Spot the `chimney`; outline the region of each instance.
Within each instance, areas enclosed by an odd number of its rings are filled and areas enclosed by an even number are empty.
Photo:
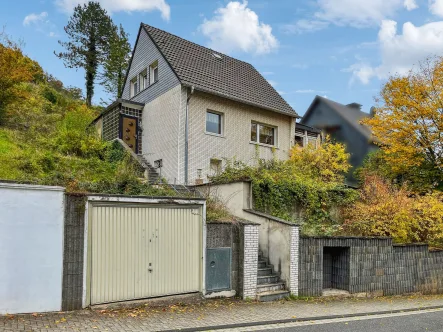
[[[345,106],[355,109],[356,109],[361,111],[362,105],[355,102],[353,103],[351,103]]]
[[[370,117],[374,117],[376,110],[376,109],[373,105],[370,109]]]

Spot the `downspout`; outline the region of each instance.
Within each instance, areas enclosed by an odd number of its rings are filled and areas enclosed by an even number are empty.
[[[185,125],[185,184],[188,185],[188,166],[189,160],[188,151],[189,131],[189,102],[194,92],[194,86],[191,86],[191,91],[188,97],[187,98],[186,104]]]

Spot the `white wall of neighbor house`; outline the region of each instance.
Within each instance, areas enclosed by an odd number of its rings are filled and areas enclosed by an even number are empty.
[[[210,168],[210,159],[234,159],[250,164],[258,157],[269,160],[275,157],[282,160],[288,159],[290,149],[293,144],[295,125],[295,118],[282,114],[262,109],[201,92],[196,91],[190,100],[189,111],[189,183],[194,184],[200,172],[204,182],[208,181],[207,176],[213,173]],[[275,148],[251,143],[251,125],[252,121],[275,127],[277,131]],[[211,111],[222,114],[222,132],[220,136],[208,134],[206,130],[206,111]]]
[[[62,300],[63,247],[64,229],[64,188],[55,187],[0,183],[0,314],[13,313],[24,313],[54,311],[60,311]]]

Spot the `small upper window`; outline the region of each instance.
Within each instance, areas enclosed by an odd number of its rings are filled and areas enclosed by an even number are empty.
[[[264,144],[269,145],[276,145],[276,128],[274,127],[262,124],[254,123],[255,122],[251,123],[251,140],[252,142]]]
[[[140,92],[148,87],[148,76],[146,68],[145,70],[140,73]]]
[[[131,81],[130,83],[131,97],[135,96],[139,91],[138,90],[138,84],[137,77],[134,77]]]
[[[220,135],[222,135],[222,115],[218,113],[208,111],[206,114],[206,132],[215,134]]]
[[[150,66],[150,84],[152,84],[158,81],[158,61],[154,61]]]

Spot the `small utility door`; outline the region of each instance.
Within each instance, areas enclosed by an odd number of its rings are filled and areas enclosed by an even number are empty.
[[[120,138],[135,152],[133,153],[138,153],[138,120],[137,118],[125,115],[121,115],[121,122],[120,120],[121,127]]]
[[[200,292],[202,288],[202,207],[131,205],[121,204],[104,206],[93,206],[90,221],[91,268],[90,283],[91,304],[106,303],[177,294]]]

